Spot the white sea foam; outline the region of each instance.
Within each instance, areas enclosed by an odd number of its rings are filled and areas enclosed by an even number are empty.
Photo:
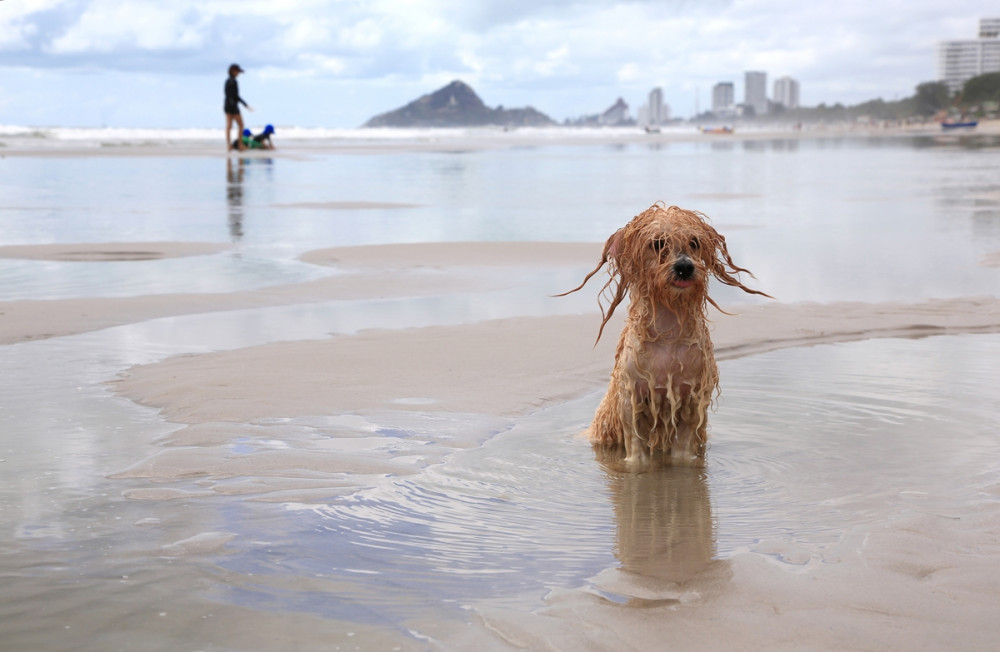
[[[9,145],[28,146],[57,146],[61,144],[99,147],[116,145],[169,144],[191,144],[217,140],[223,128],[201,128],[45,127],[0,124],[0,141]],[[286,141],[431,141],[435,142],[473,138],[479,139],[504,138],[511,132],[500,127],[434,128],[334,128],[287,126],[278,124],[275,131],[276,138]],[[631,136],[642,132],[635,127],[530,127],[512,130],[520,136],[542,140],[571,138],[584,140],[620,136]],[[671,133],[691,133],[694,127],[688,125],[670,128]],[[247,124],[248,128],[256,134],[263,129],[263,124]]]

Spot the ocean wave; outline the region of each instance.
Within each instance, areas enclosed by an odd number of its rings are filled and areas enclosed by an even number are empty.
[[[51,138],[50,131],[44,128],[9,125],[0,125],[0,137],[30,138],[41,139]]]
[[[288,126],[276,125],[275,139],[297,141],[420,141],[435,142],[473,138],[482,139],[504,138],[511,132],[541,140],[573,138],[582,139],[634,135],[641,132],[637,127],[534,127],[509,130],[499,127],[436,128],[332,128]],[[79,145],[93,144],[97,146],[198,143],[218,140],[223,128],[136,128],[114,127],[38,127],[14,125],[0,125],[0,138],[8,142],[44,141],[51,146],[60,143]],[[676,127],[677,134],[691,132],[692,126]],[[247,125],[256,134],[263,129],[263,125]]]

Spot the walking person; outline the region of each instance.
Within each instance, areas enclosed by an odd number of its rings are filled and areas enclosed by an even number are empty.
[[[225,83],[225,95],[224,110],[226,117],[226,140],[228,150],[233,149],[233,142],[231,138],[231,130],[234,120],[238,127],[238,134],[242,134],[244,127],[239,107],[241,103],[249,110],[254,111],[239,95],[237,76],[244,71],[238,64],[233,63],[229,68],[228,77]],[[236,148],[240,150],[244,149],[241,139],[237,139]]]

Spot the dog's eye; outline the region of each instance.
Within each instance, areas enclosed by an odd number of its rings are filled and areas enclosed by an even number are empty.
[[[700,248],[700,244],[697,238],[692,238],[689,244],[692,250],[697,250]]]
[[[651,246],[654,252],[658,254],[666,247],[666,241],[663,239],[655,239],[651,242]]]

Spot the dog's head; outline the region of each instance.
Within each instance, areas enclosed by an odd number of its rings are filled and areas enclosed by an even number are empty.
[[[751,273],[733,262],[727,248],[725,238],[716,231],[702,214],[673,206],[666,208],[661,204],[654,204],[612,235],[605,244],[600,263],[584,280],[582,285],[564,294],[580,289],[607,263],[610,278],[600,293],[610,301],[607,311],[602,304],[603,319],[599,335],[619,304],[630,292],[634,301],[648,300],[653,304],[668,307],[680,315],[703,314],[706,302],[722,310],[708,295],[708,278],[713,276],[725,284],[739,288],[748,293],[770,296],[744,286],[734,275],[740,272]]]
[[[633,219],[608,239],[602,258],[612,263],[611,273],[620,277],[619,284],[627,286],[635,299],[646,298],[657,304],[673,307],[692,302],[701,303],[706,300],[709,274],[727,273],[716,257],[718,251],[725,252],[725,241],[699,214],[675,207],[665,208],[655,205]]]

